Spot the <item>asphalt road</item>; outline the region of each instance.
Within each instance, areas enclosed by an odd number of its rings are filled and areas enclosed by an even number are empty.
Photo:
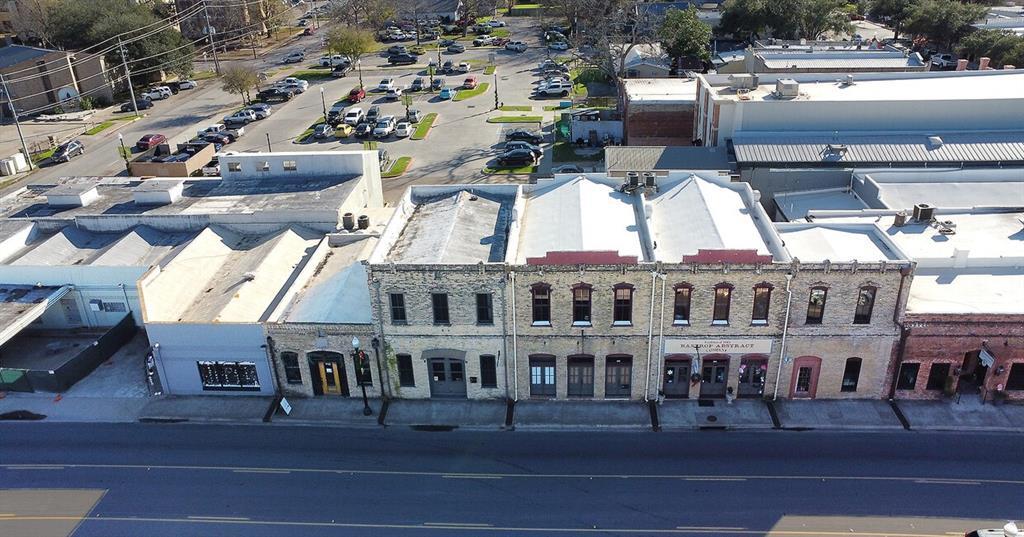
[[[480,535],[653,535],[657,534],[819,536],[946,536],[1021,516],[1024,487],[1019,436],[1003,435],[796,433],[631,433],[421,432],[404,429],[354,430],[267,426],[9,423],[0,425],[0,535],[7,537],[91,536]]]

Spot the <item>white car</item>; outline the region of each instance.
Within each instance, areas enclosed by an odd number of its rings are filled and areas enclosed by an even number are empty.
[[[411,123],[407,121],[400,121],[395,128],[394,133],[398,137],[403,138],[411,135],[413,131],[413,128]]]
[[[563,81],[553,81],[550,83],[543,83],[537,88],[536,92],[539,94],[549,96],[568,96],[572,90],[572,86],[571,82]]]
[[[560,41],[549,44],[549,49],[559,51],[565,51],[569,49],[569,45],[565,42]]]
[[[493,28],[504,27],[507,25],[504,21],[496,20],[492,19],[486,23]]]
[[[383,92],[387,92],[395,87],[395,80],[390,78],[382,79],[378,86],[378,90]]]
[[[340,55],[333,55],[329,56],[322,56],[319,60],[319,65],[322,67],[332,67],[336,65],[340,65],[345,64],[350,62],[346,56]]]
[[[279,87],[290,89],[297,93],[302,93],[308,89],[309,82],[303,79],[292,77],[288,77],[275,84]]]
[[[386,98],[390,100],[398,100],[403,94],[403,88],[399,85],[387,90]]]
[[[468,73],[471,67],[468,62],[460,62],[457,67],[453,70],[458,73]]]
[[[304,52],[292,52],[285,56],[282,63],[298,63],[304,61]]]
[[[197,87],[197,83],[193,80],[182,80],[184,81],[179,81],[178,86],[179,90],[194,89]]]
[[[396,128],[396,121],[395,117],[390,115],[379,118],[373,130],[373,136],[379,138],[385,138],[394,132]]]
[[[157,87],[153,87],[144,92],[140,96],[140,98],[148,98],[151,100],[160,100],[168,98],[173,94],[167,86],[159,86]]]
[[[345,114],[342,121],[346,124],[352,125],[354,126],[358,124],[364,119],[365,115],[362,109],[358,107],[354,107],[349,109]]]
[[[518,41],[513,41],[506,44],[505,47],[506,50],[518,52],[525,52],[528,48],[525,42]]]

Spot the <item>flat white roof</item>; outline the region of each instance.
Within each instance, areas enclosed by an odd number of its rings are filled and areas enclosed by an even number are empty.
[[[696,101],[696,79],[676,78],[632,78],[620,80],[630,102],[638,102],[651,104],[656,103],[691,103]]]
[[[1011,206],[1024,207],[1024,168],[966,168],[968,169],[869,170],[854,173],[854,188],[865,194],[865,203],[875,208],[908,209],[919,203],[927,203],[935,207],[956,208]],[[871,193],[876,193],[873,198],[866,197]]]
[[[812,52],[762,52],[758,54],[767,68],[774,69],[785,69],[789,68],[804,69],[871,68],[898,68],[921,67],[925,65],[920,56],[916,53],[907,55],[894,51],[875,51],[834,51]]]
[[[815,263],[827,260],[838,263],[857,261],[863,263],[900,260],[902,256],[890,248],[881,237],[876,227],[869,224],[838,224],[830,225],[804,224],[778,224],[777,229],[790,254],[801,261]]]
[[[320,262],[317,271],[296,295],[281,321],[299,323],[366,324],[371,323],[371,299],[365,267],[361,261],[367,258],[377,243],[377,239],[373,236],[329,249],[324,260]]]
[[[811,210],[856,210],[868,208],[855,192],[844,189],[830,189],[804,192],[782,193],[774,195],[775,203],[786,220],[791,221],[803,220]]]
[[[747,204],[740,192],[733,188],[695,175],[677,182],[660,184],[658,193],[647,202],[649,227],[655,246],[654,254],[657,260],[676,263],[682,262],[683,256],[697,254],[700,249],[717,250],[755,250],[762,255],[772,255],[756,222],[759,217]]]
[[[907,311],[913,313],[966,313],[1017,314],[1024,313],[1024,267],[998,269],[919,269],[915,272],[909,295]]]

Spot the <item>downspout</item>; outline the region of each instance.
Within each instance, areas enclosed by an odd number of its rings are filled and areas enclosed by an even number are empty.
[[[276,395],[283,397],[283,390],[278,373],[277,374],[276,363],[274,357],[276,353],[275,350],[275,344],[272,336],[266,336],[266,344],[263,346],[266,352],[269,361],[270,369],[275,385]]]
[[[665,356],[663,342],[664,320],[664,314],[666,298],[666,284],[667,278],[665,274],[661,274],[660,277],[662,281],[661,298],[661,305],[659,331],[659,356],[657,374],[659,374],[659,379],[664,367],[664,360]]]
[[[653,318],[654,308],[655,286],[658,275],[657,271],[651,271],[651,290],[648,329],[648,345],[646,375],[644,398],[645,402],[650,400],[650,390],[649,392],[650,383],[651,365],[653,349]]]
[[[780,353],[776,379],[774,388],[773,401],[777,400],[778,393],[781,380],[781,373],[783,364],[785,360],[786,345],[788,332],[788,326],[790,317],[792,298],[791,282],[794,274],[790,273],[786,275],[786,284],[787,302],[780,348]]]
[[[906,278],[910,275],[912,271],[911,267],[904,267],[900,269],[901,277],[897,300],[897,305],[893,314],[893,321],[900,330],[900,338],[897,345],[897,350],[888,398],[890,402],[895,400],[897,382],[905,351],[906,341],[910,334],[910,329],[905,327],[900,318],[900,313],[903,308],[903,291],[905,287]]]
[[[383,314],[381,310],[381,303],[380,280],[374,280],[375,300],[375,307],[377,311],[378,323],[378,329],[380,340],[380,345],[384,346],[386,355],[386,341],[384,336],[383,319]],[[377,354],[376,359],[379,371],[377,375],[381,375],[380,370],[383,369],[385,375],[381,377],[382,385],[386,384],[387,388],[386,393],[382,386],[381,397],[389,399],[392,397],[392,387],[390,377],[390,372],[389,368],[382,368],[379,357]]]
[[[502,309],[502,349],[501,353],[505,356],[507,361],[508,353],[508,328],[507,291],[508,283],[502,279],[501,285]],[[506,398],[507,401],[509,397],[508,366],[502,367],[505,371],[504,385]]]
[[[512,332],[512,347],[513,369],[513,387],[514,385],[513,401],[517,402],[519,393],[518,388],[518,372],[517,333],[516,287],[515,282],[515,272],[511,271],[509,275],[511,283]]]

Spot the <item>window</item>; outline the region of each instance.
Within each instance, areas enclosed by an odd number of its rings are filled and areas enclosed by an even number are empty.
[[[841,386],[841,392],[856,392],[859,379],[859,374],[861,369],[862,359],[854,357],[847,359]]]
[[[712,325],[728,325],[732,286],[727,284],[719,284],[715,289]]]
[[[296,161],[292,160],[284,160],[283,163],[283,171],[297,171],[297,165]]]
[[[407,317],[404,299],[404,294],[400,293],[391,293],[389,296],[390,303],[391,317],[392,322],[403,324],[407,322]]]
[[[690,317],[690,310],[692,291],[692,287],[688,285],[680,285],[675,288],[673,324],[682,325],[688,325]]]
[[[915,388],[920,365],[919,363],[903,363],[900,368],[897,383],[897,390],[914,390]]]
[[[251,362],[223,362],[201,361],[197,363],[202,385],[204,391],[259,391],[260,387],[255,364]]]
[[[270,162],[266,161],[262,161],[259,166],[259,171],[269,171],[270,169]]]
[[[1011,365],[1010,370],[1006,384],[1006,390],[1024,390],[1024,363],[1015,363]]]
[[[550,287],[546,284],[536,284],[531,287],[532,301],[532,305],[533,325],[550,326]]]
[[[396,354],[399,377],[399,385],[402,387],[415,387],[415,381],[412,363],[412,357],[407,354]]]
[[[772,287],[770,284],[764,283],[754,287],[752,319],[752,324],[757,325],[767,325]]]
[[[618,325],[631,325],[632,315],[632,302],[633,286],[626,284],[617,284],[614,289],[613,324]]]
[[[494,323],[493,318],[492,295],[489,293],[476,293],[476,300],[477,322],[479,324],[490,325]]]
[[[591,325],[591,301],[592,287],[586,284],[579,284],[573,288],[573,325],[587,326]]]
[[[241,163],[239,162],[229,162],[228,165],[228,171],[233,172],[240,172],[241,170]]]
[[[480,380],[482,388],[497,388],[497,381],[496,360],[494,355],[480,355]]]
[[[872,286],[864,286],[859,289],[858,299],[854,319],[854,324],[870,324],[872,312],[875,299],[877,288]]]
[[[126,306],[123,302],[102,302],[102,310],[106,312],[123,312],[127,311]]]
[[[448,295],[445,293],[433,293],[432,296],[433,322],[436,324],[449,324],[450,320],[449,316],[448,301]]]
[[[302,384],[301,372],[298,360],[298,355],[293,352],[282,352],[280,355],[283,364],[287,383],[292,384]]]
[[[805,324],[821,324],[822,322],[827,294],[827,289],[823,287],[816,287],[811,289],[809,297],[807,314]]]
[[[355,369],[357,386],[372,386],[372,377],[369,359],[365,351],[359,350],[353,357],[354,369]]]
[[[944,390],[946,381],[949,376],[951,367],[951,363],[933,363],[930,368],[929,375],[926,386],[926,390],[931,390],[935,391]]]

